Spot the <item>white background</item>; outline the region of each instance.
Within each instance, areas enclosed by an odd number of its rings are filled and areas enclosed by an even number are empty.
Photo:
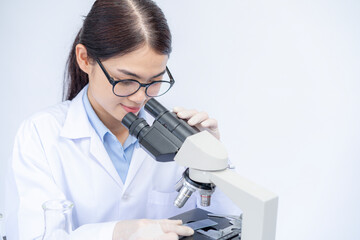
[[[277,193],[280,197],[277,228],[277,240],[329,239],[360,240],[360,176],[360,8],[360,2],[353,0],[331,1],[312,0],[274,1],[248,0],[237,1],[189,0],[175,1],[157,0],[168,18],[173,35],[173,51],[168,65],[177,83],[170,93],[159,100],[169,107],[179,105],[206,111],[219,121],[223,141],[226,145],[231,159],[237,166],[240,174]],[[1,113],[0,162],[1,176],[10,155],[15,133],[21,121],[33,113],[61,100],[64,67],[71,44],[82,23],[82,16],[86,15],[93,1],[83,0],[47,1],[43,0],[23,1],[0,1],[0,66],[1,70],[0,105]],[[0,205],[2,210],[3,198],[1,194]],[[0,185],[3,195],[3,180]]]

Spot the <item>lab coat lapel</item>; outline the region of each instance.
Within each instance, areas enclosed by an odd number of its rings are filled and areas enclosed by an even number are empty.
[[[88,141],[90,141],[89,147],[90,153],[96,160],[106,171],[114,180],[122,188],[123,184],[110,158],[107,153],[103,144],[88,119],[82,100],[82,98],[86,88],[84,88],[70,103],[66,118],[63,127],[61,131],[61,136],[67,138],[71,139],[88,138]]]
[[[124,190],[125,191],[128,186],[134,181],[135,177],[144,161],[155,161],[155,160],[151,158],[149,154],[142,148],[140,146],[138,142],[135,147],[130,165],[125,183]],[[139,117],[140,117],[144,118],[148,123],[153,122],[154,118],[143,110],[141,110]],[[153,165],[149,164],[145,166],[151,166]],[[150,168],[149,171],[151,171]]]
[[[148,154],[137,144],[135,147],[129,169],[125,183],[124,190],[124,192],[134,179],[137,173],[144,161],[147,158],[149,158]]]
[[[91,130],[93,130],[91,134],[90,145],[90,152],[103,167],[114,180],[122,189],[123,185],[122,181],[113,164],[101,140],[97,134],[94,129]]]

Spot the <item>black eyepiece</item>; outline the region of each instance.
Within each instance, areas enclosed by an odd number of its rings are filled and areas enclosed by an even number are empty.
[[[130,112],[123,117],[122,123],[125,127],[129,129],[129,133],[134,136],[140,140],[149,130],[150,128],[148,124],[145,119],[141,118],[138,118],[134,113]]]
[[[170,112],[156,100],[153,98],[147,102],[145,106],[145,110],[151,114],[155,119],[155,121],[157,121],[170,131],[170,132],[182,142],[184,142],[187,137],[191,135],[195,134],[199,132],[199,130],[189,125],[183,120],[178,118],[175,113]]]
[[[148,124],[145,119],[137,117],[136,115],[130,112],[123,117],[122,124],[129,129],[129,134],[137,138],[141,146],[152,156],[158,161],[163,162],[173,161],[175,155],[187,137],[191,135],[196,134],[199,130],[190,126],[183,120],[178,118],[176,114],[169,111],[157,101],[153,97],[145,104],[145,110],[151,114],[155,119],[151,127]]]
[[[130,128],[132,124],[137,118],[138,117],[134,114],[130,112],[131,113],[126,114],[123,119],[122,122],[122,123],[126,128],[130,129]]]
[[[145,110],[152,116],[155,118],[156,118],[162,115],[163,114],[168,111],[165,107],[160,104],[155,98],[149,99],[145,106]]]

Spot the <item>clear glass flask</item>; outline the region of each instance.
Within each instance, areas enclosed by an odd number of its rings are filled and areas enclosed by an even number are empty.
[[[6,239],[5,238],[5,236],[3,224],[3,215],[4,214],[0,213],[0,240]]]
[[[70,234],[72,230],[72,215],[73,203],[67,200],[49,200],[42,205],[44,212],[45,227],[44,234],[34,240],[70,240]]]

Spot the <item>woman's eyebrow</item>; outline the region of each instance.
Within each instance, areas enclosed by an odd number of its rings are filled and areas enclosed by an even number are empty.
[[[141,77],[136,74],[123,69],[117,69],[118,71],[129,76],[135,77],[141,79]],[[164,71],[163,71],[158,74],[157,74],[150,78],[155,78],[160,76],[164,74],[166,71],[165,69]]]
[[[156,78],[160,76],[165,74],[166,70],[163,71],[156,75],[151,78]]]

